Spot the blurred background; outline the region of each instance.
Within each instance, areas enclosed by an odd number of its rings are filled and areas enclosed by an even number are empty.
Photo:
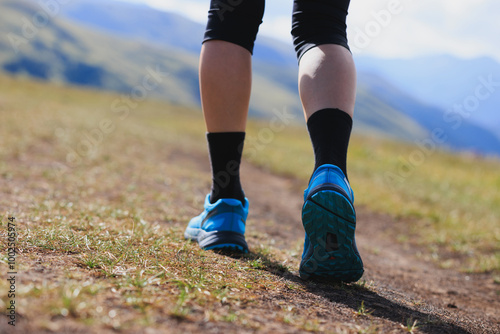
[[[500,25],[495,15],[500,12],[500,3],[494,0],[474,1],[443,1],[378,0],[352,2],[348,19],[349,40],[358,69],[358,93],[355,117],[355,132],[392,138],[408,142],[429,143],[456,151],[467,151],[479,155],[500,155],[500,46],[496,38]],[[25,76],[45,81],[85,86],[128,94],[142,79],[148,66],[169,74],[150,95],[176,104],[198,108],[200,104],[197,74],[197,64],[209,0],[132,0],[126,1],[104,0],[41,1],[15,0],[0,0],[0,71],[15,76]],[[254,55],[254,84],[250,114],[254,117],[264,118],[273,116],[272,110],[285,108],[301,121],[301,108],[296,85],[297,65],[290,34],[292,0],[269,0]],[[444,139],[436,141],[432,134],[436,129]]]

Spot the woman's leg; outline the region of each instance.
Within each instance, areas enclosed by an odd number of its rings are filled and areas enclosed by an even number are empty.
[[[264,0],[241,1],[225,0],[212,0],[210,5],[209,16],[200,58],[200,86],[202,107],[207,128],[207,138],[211,163],[213,180],[210,201],[214,203],[221,198],[233,198],[244,202],[244,196],[239,177],[239,170],[245,135],[245,130],[251,90],[251,57],[257,32],[262,20],[264,9]]]
[[[244,237],[246,220],[248,212],[248,202],[241,187],[239,174],[251,88],[251,56],[255,39],[264,12],[264,0],[239,1],[229,0],[212,0],[200,60],[199,76],[202,107],[207,127],[207,137],[212,173],[212,191],[206,198],[203,212],[190,221],[185,231],[185,237],[197,241],[203,249],[219,249],[228,248],[246,253],[249,250]]]
[[[331,280],[349,282],[356,281],[363,275],[363,264],[355,243],[356,216],[353,205],[354,195],[347,179],[346,166],[348,144],[352,127],[352,118],[355,100],[356,74],[353,60],[347,44],[345,21],[350,0],[295,0],[292,28],[292,32],[299,62],[299,91],[315,156],[315,165],[313,174],[305,194],[305,200],[302,210],[302,221],[306,234],[303,255],[299,270],[300,275],[304,278],[319,277]]]
[[[231,132],[243,132],[245,131],[251,88],[251,53],[243,47],[229,42],[218,40],[211,40],[203,44],[200,59],[199,74],[202,109],[204,114],[207,130],[210,133]]]
[[[332,44],[323,44],[308,50],[302,57],[299,64],[299,91],[306,119],[307,121],[316,111],[327,108],[336,108],[342,110],[352,117],[354,111],[356,84],[356,72],[354,62],[351,53],[343,46]]]
[[[324,44],[312,48],[305,53],[300,60],[299,67],[299,90],[307,125],[315,155],[315,171],[320,165],[331,164],[337,166],[347,175],[347,153],[352,125],[352,118],[354,110],[356,85],[356,72],[351,53],[343,46],[331,44]]]
[[[292,33],[299,63],[299,90],[304,112],[315,154],[315,170],[320,166],[326,164],[336,165],[347,175],[346,166],[347,150],[352,124],[352,118],[354,109],[356,85],[356,73],[353,59],[348,47],[345,23],[350,0],[295,0],[292,24]]]
[[[244,202],[244,195],[240,181],[239,168],[241,160],[251,88],[251,53],[243,47],[229,42],[218,40],[211,40],[204,43],[201,53],[199,72],[202,109],[204,114],[207,130],[207,138],[212,171],[212,188],[209,200],[213,203],[222,198],[233,198]]]

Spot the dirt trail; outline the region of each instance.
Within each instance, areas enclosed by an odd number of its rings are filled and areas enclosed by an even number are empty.
[[[385,233],[403,222],[399,222],[386,215],[374,213],[363,207],[358,207],[357,243],[364,261],[366,270],[363,279],[368,282],[373,281],[376,293],[361,291],[349,301],[344,302],[334,299],[343,296],[318,289],[312,292],[323,297],[323,302],[335,307],[356,309],[363,299],[367,307],[373,311],[372,315],[394,322],[400,322],[404,319],[428,319],[435,324],[422,332],[479,333],[500,332],[500,299],[497,287],[489,274],[465,274],[450,270],[441,269],[416,257],[418,249],[395,242],[392,233]],[[304,185],[295,180],[276,176],[246,163],[242,169],[246,194],[251,200],[250,230],[258,230],[266,233],[274,238],[277,246],[288,247],[304,235],[300,220],[300,210],[303,203],[301,193]],[[270,220],[276,224],[264,224]]]
[[[357,207],[358,222],[357,233],[357,243],[365,265],[365,286],[345,286],[303,281],[297,276],[304,234],[300,219],[304,183],[295,179],[275,175],[245,162],[242,167],[242,180],[246,194],[250,201],[250,213],[247,225],[247,238],[251,251],[258,248],[264,240],[286,253],[288,270],[281,272],[269,271],[285,284],[283,289],[255,288],[255,301],[234,305],[234,309],[253,322],[262,323],[261,332],[286,333],[306,333],[308,328],[298,328],[276,317],[277,309],[294,308],[293,314],[309,315],[330,333],[405,333],[407,323],[417,321],[418,328],[412,333],[500,333],[500,306],[499,287],[488,274],[466,274],[439,268],[434,264],[416,256],[419,250],[416,246],[395,242],[397,234],[405,224],[386,215],[374,213],[363,207]],[[200,316],[184,321],[165,316],[158,326],[166,326],[156,331],[151,327],[138,332],[151,333],[177,332],[194,333],[251,333],[255,331],[230,322],[203,320],[203,311]],[[174,149],[168,157],[168,163],[188,169],[192,173],[209,176],[209,165],[206,155]],[[49,256],[42,253],[41,257],[57,275],[63,266]],[[83,328],[68,320],[68,325],[56,332],[79,332],[71,328]],[[186,196],[179,196],[177,200],[182,207],[190,204]],[[364,315],[356,315],[363,302],[368,312]],[[34,332],[29,328],[18,328],[19,333]],[[0,326],[0,333],[8,331],[4,321]],[[156,182],[149,179],[145,187],[151,187]],[[184,228],[185,222],[177,221],[177,227]],[[287,288],[293,283],[301,289]],[[98,196],[111,196],[107,191]],[[33,269],[36,273],[39,265],[35,263]],[[201,209],[192,207],[193,213]],[[153,190],[161,192],[163,188]],[[48,277],[45,271],[43,277]]]
[[[418,332],[425,333],[500,333],[500,304],[499,287],[488,274],[467,274],[437,267],[435,263],[429,262],[415,256],[419,251],[418,247],[395,241],[396,233],[404,222],[398,221],[387,215],[372,212],[364,207],[357,207],[357,243],[365,265],[365,273],[362,279],[366,281],[369,288],[347,291],[322,284],[305,284],[308,293],[297,293],[293,292],[288,294],[268,292],[260,297],[272,304],[281,299],[291,304],[317,307],[319,313],[330,321],[348,321],[363,301],[383,332],[402,332],[409,319],[417,320],[419,325]],[[247,163],[242,163],[242,181],[246,194],[250,201],[250,212],[247,225],[249,248],[256,247],[251,237],[252,233],[265,233],[272,238],[275,246],[289,251],[298,245],[304,234],[300,219],[301,208],[303,201],[302,194],[305,184],[292,178],[281,177]],[[290,260],[294,270],[283,274],[284,279],[304,284],[298,276],[299,255]],[[208,173],[208,163],[204,157],[185,156],[180,159],[194,160],[201,171]]]

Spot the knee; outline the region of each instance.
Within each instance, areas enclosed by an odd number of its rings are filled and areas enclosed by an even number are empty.
[[[264,4],[265,0],[211,0],[207,26],[206,28],[203,42],[210,40],[222,40],[236,44],[243,47],[252,53],[259,26],[261,24],[264,11]]]
[[[347,41],[346,28],[346,19],[350,0],[294,0],[293,14],[292,19],[292,33],[294,45],[297,55],[299,61],[304,53],[313,47],[324,44],[334,44],[341,45],[349,49]]]

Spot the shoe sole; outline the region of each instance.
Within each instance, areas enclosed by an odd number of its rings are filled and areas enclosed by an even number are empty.
[[[334,190],[321,190],[314,194],[306,200],[302,209],[302,221],[310,243],[309,258],[301,262],[299,273],[301,278],[306,279],[317,278],[330,281],[353,282],[358,281],[364,272],[363,264],[355,245],[355,234],[356,220],[354,208],[344,196]]]
[[[203,249],[208,250],[219,250],[231,252],[242,253],[248,253],[248,246],[245,239],[244,235],[240,233],[229,231],[217,231],[207,232],[203,230],[199,230],[196,236],[191,234],[186,230],[185,234],[185,238],[193,240],[198,242],[199,246]]]

